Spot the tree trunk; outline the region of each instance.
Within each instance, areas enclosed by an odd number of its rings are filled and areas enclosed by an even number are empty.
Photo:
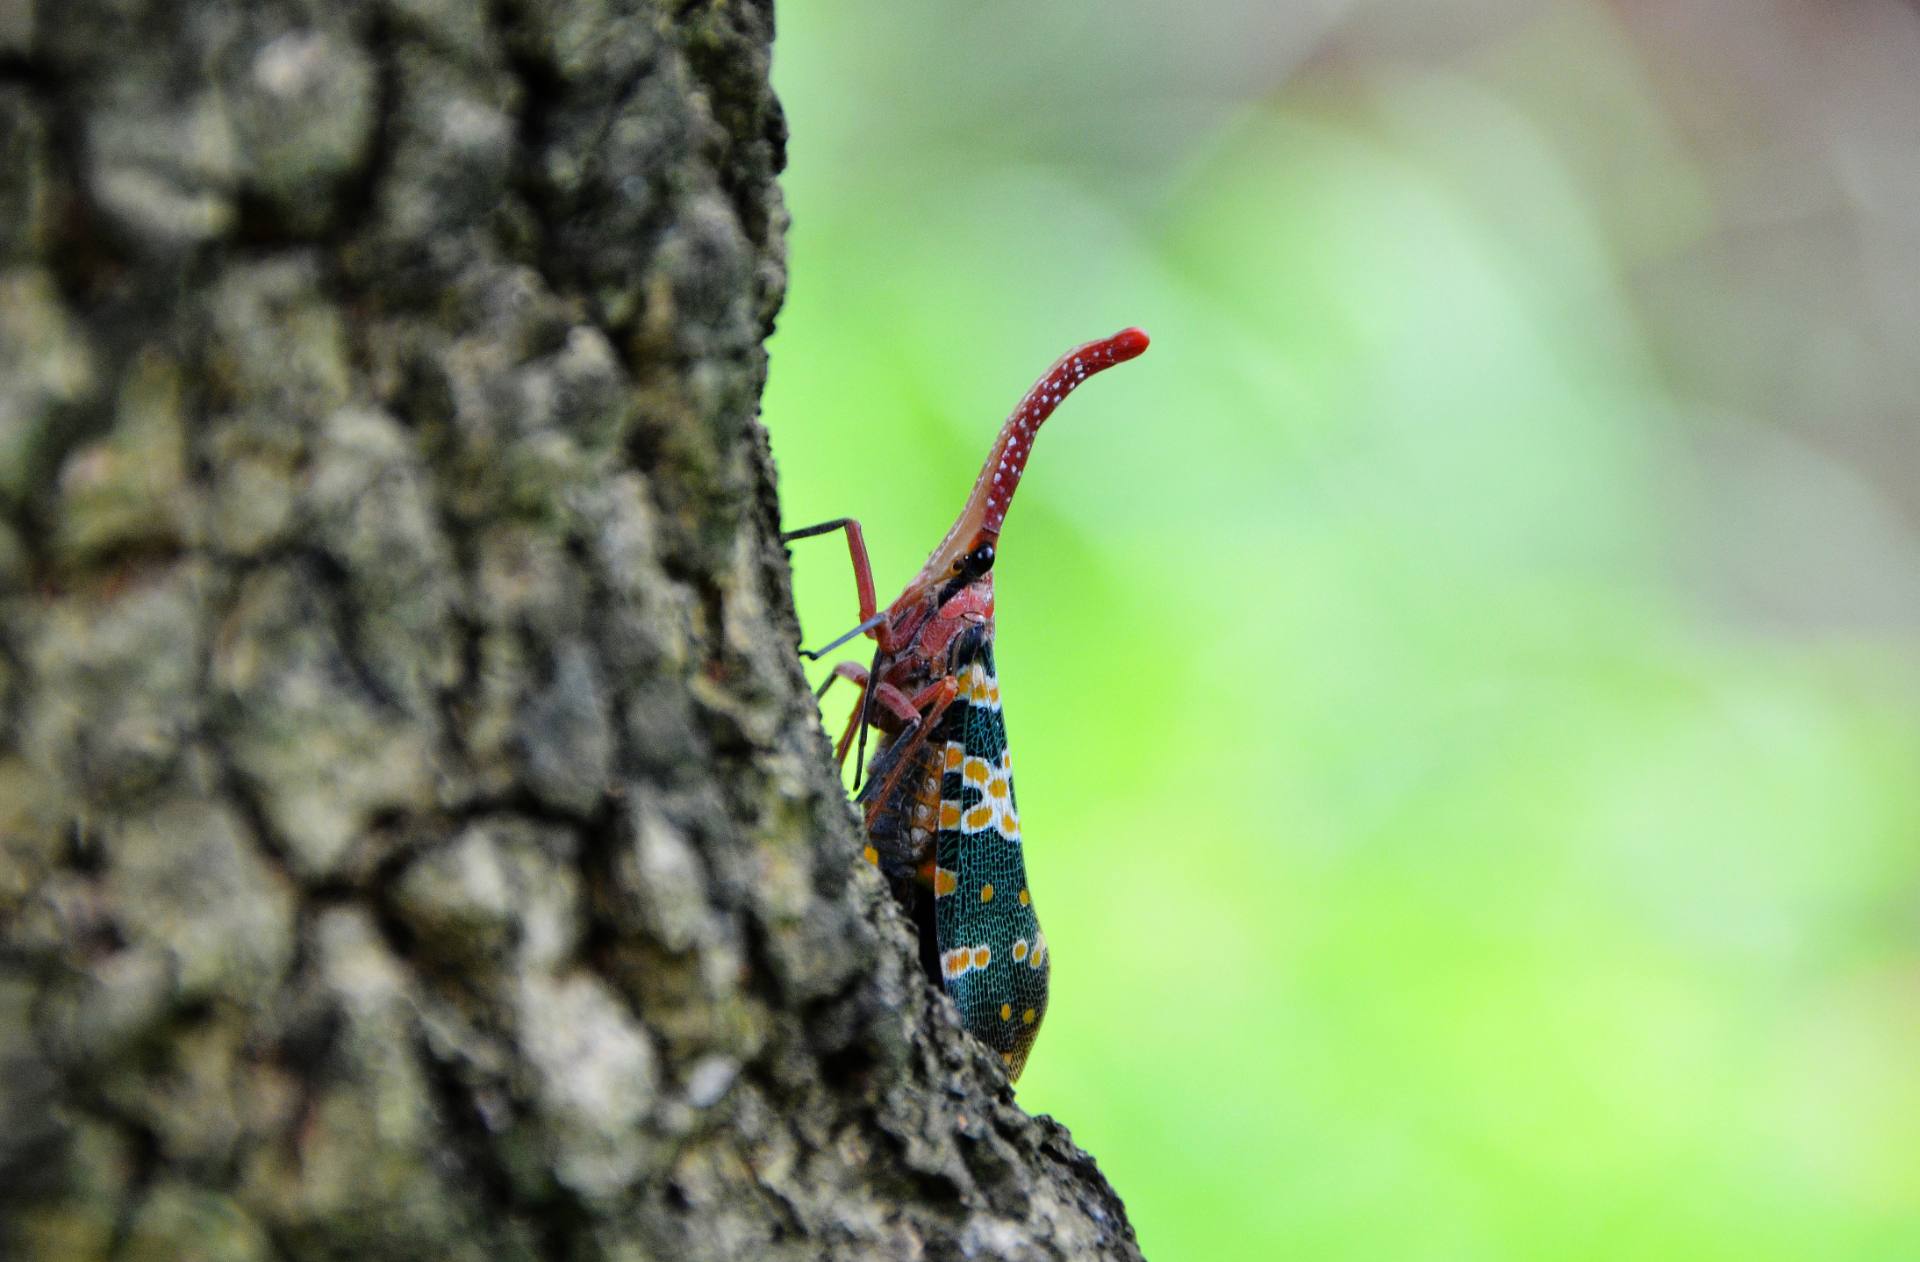
[[[1121,1204],[1061,1128],[1015,1107],[996,1058],[967,1038],[918,970],[912,935],[866,864],[801,673],[765,438],[756,420],[766,336],[783,293],[782,118],[768,86],[768,0],[495,0],[0,0],[0,1254],[10,1259],[1137,1258]]]

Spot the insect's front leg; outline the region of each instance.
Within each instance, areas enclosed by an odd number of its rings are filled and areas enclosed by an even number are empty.
[[[802,650],[803,654],[815,660],[847,640],[871,630],[883,620],[878,611],[870,561],[858,520],[846,517],[782,533],[779,538],[783,544],[840,530],[845,531],[855,578],[860,617],[860,623],[853,631],[818,650]]]

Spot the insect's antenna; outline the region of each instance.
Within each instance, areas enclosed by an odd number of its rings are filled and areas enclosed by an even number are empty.
[[[883,610],[819,649],[811,650],[799,649],[800,655],[814,661],[851,640],[883,624],[889,616],[889,611]]]
[[[955,531],[970,536],[975,528],[997,535],[1022,475],[1038,428],[1079,384],[1105,369],[1138,356],[1148,347],[1149,338],[1141,329],[1129,327],[1109,337],[1086,343],[1067,352],[1034,384],[1004,424],[991,450]]]

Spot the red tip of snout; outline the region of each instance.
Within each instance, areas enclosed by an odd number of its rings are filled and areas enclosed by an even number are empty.
[[[1116,334],[1108,341],[1117,362],[1127,360],[1138,356],[1148,348],[1150,339],[1144,331],[1136,327],[1129,327]]]

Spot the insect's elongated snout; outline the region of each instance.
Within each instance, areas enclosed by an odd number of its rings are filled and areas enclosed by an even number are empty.
[[[997,539],[1029,458],[1038,429],[1069,394],[1092,375],[1141,355],[1150,344],[1146,332],[1131,326],[1111,336],[1077,346],[1058,359],[1029,390],[1001,428],[966,503],[951,530],[931,556],[918,581],[923,583],[946,580],[965,569],[968,557]]]
[[[1038,429],[1070,392],[1086,379],[1114,365],[1135,358],[1147,349],[1149,337],[1139,328],[1129,327],[1107,338],[1086,343],[1066,353],[1036,382],[1006,421],[986,461],[966,508],[980,511],[979,529],[997,536],[1022,475]]]

